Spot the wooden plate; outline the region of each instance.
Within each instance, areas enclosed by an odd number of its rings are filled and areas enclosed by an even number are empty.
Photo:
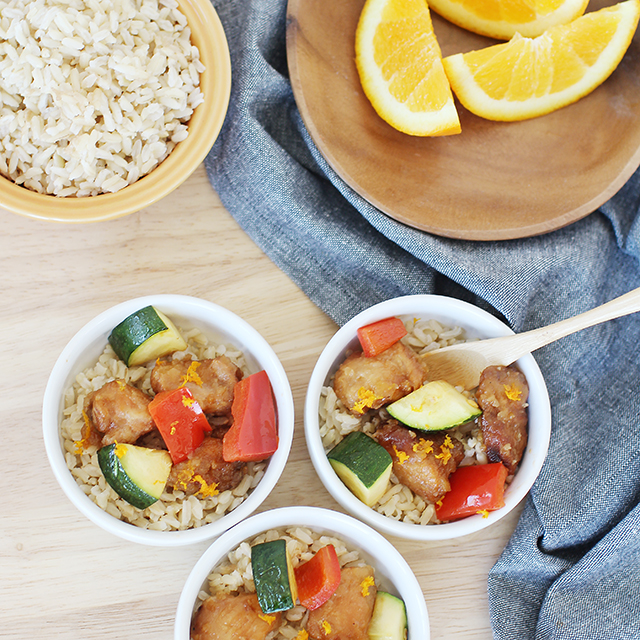
[[[354,59],[355,28],[365,0],[289,0],[287,27],[288,64],[294,95],[304,122],[314,142],[335,172],[362,197],[397,221],[440,236],[473,240],[495,240],[521,238],[546,233],[585,217],[617,192],[640,164],[640,33],[635,37],[621,64],[604,84],[578,102],[546,116],[518,123],[497,123],[476,117],[457,103],[462,129],[460,135],[432,138],[411,137],[393,129],[378,117],[362,91]],[[468,32],[449,23],[432,13],[434,28],[444,56],[490,45],[497,42]],[[613,2],[595,1],[590,10]]]

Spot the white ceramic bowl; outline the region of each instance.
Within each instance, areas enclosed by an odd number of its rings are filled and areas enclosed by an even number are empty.
[[[456,299],[435,295],[415,295],[391,299],[370,307],[354,317],[336,332],[321,354],[312,373],[306,398],[304,417],[305,437],[312,462],[322,482],[337,502],[353,515],[385,533],[412,540],[440,540],[460,537],[488,527],[514,509],[530,489],[539,473],[548,450],[551,426],[551,414],[547,388],[539,367],[530,354],[515,363],[525,375],[530,388],[529,405],[528,443],[521,464],[512,482],[505,491],[505,506],[489,513],[487,517],[475,515],[453,522],[434,525],[420,525],[396,521],[365,505],[346,487],[333,470],[326,456],[319,430],[319,401],[322,387],[326,385],[345,357],[346,351],[359,345],[356,332],[359,327],[392,316],[409,316],[424,319],[434,319],[448,326],[460,326],[465,329],[467,338],[490,338],[513,334],[512,330],[492,315],[471,304]]]
[[[248,516],[264,501],[276,484],[286,464],[292,441],[294,425],[294,412],[292,394],[286,374],[276,354],[262,336],[245,321],[232,312],[206,300],[180,295],[152,295],[127,301],[105,311],[85,325],[71,340],[63,350],[52,370],[43,398],[43,431],[45,447],[55,477],[68,498],[90,520],[105,530],[127,540],[155,546],[175,546],[196,543],[216,537]],[[144,529],[111,516],[85,495],[68,469],[65,461],[60,432],[63,407],[63,393],[74,381],[78,373],[96,362],[106,345],[109,333],[116,325],[130,314],[148,305],[154,305],[183,328],[199,327],[209,338],[232,344],[243,352],[250,371],[266,370],[272,385],[278,414],[279,446],[269,462],[262,479],[244,502],[215,522],[188,530],[163,532]]]
[[[388,540],[365,524],[345,514],[323,508],[295,506],[276,509],[255,515],[239,524],[215,540],[195,565],[188,577],[179,600],[174,629],[174,640],[189,640],[191,622],[198,594],[205,584],[209,574],[227,554],[245,540],[250,540],[264,531],[298,525],[309,528],[318,533],[325,533],[342,539],[347,545],[359,550],[362,557],[376,570],[376,577],[386,589],[404,600],[408,618],[409,640],[429,640],[430,635],[428,614],[422,590],[414,574],[402,556]]]

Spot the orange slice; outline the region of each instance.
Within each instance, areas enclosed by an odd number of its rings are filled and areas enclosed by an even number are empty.
[[[508,40],[517,33],[527,37],[537,37],[551,27],[570,22],[584,13],[589,0],[429,0],[430,8],[449,21],[470,31],[498,39]]]
[[[434,136],[460,133],[460,125],[449,84],[443,69],[441,52],[433,30],[429,10],[425,0],[367,0],[363,8],[356,31],[356,64],[364,92],[380,117],[393,127],[407,134],[418,136]]]
[[[537,38],[532,39],[516,35],[509,42],[462,54],[455,54],[444,59],[443,64],[454,92],[462,104],[471,112],[486,119],[506,121],[522,120],[546,114],[575,102],[592,91],[609,77],[621,60],[630,44],[640,16],[640,0],[627,0],[610,7],[586,14],[568,24],[553,27]]]

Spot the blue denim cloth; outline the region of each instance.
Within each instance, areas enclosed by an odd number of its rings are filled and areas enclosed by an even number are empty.
[[[543,236],[511,241],[477,243],[439,238],[394,222],[358,196],[329,167],[312,142],[297,111],[288,78],[285,43],[286,0],[213,0],[224,26],[231,49],[233,74],[231,103],[225,125],[206,161],[208,176],[227,209],[258,246],[329,316],[341,324],[369,305],[403,294],[436,293],[468,300],[504,318],[515,331],[531,329],[584,311],[640,286],[640,173],[636,173],[618,194],[596,212],[564,229]],[[640,321],[638,314],[590,328],[539,350],[535,355],[547,381],[553,409],[553,429],[548,459],[530,494],[513,537],[488,576],[488,598],[495,639],[546,639],[613,640],[640,638]]]

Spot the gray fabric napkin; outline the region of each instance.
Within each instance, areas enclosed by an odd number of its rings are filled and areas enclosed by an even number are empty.
[[[596,212],[570,226],[547,235],[522,240],[479,243],[442,239],[396,223],[359,197],[329,167],[312,142],[298,114],[288,79],[285,44],[286,0],[213,0],[226,32],[231,49],[233,76],[231,103],[225,125],[206,162],[209,179],[230,213],[263,251],[329,316],[341,325],[364,308],[379,301],[404,294],[439,293],[471,301],[505,319],[515,331],[531,329],[589,309],[640,286],[640,173],[636,173],[620,192]],[[640,638],[640,397],[640,318],[638,314],[590,328],[539,350],[535,355],[547,381],[553,409],[553,429],[548,459],[529,497],[515,533],[488,577],[488,598],[495,639],[541,639],[619,640]]]

